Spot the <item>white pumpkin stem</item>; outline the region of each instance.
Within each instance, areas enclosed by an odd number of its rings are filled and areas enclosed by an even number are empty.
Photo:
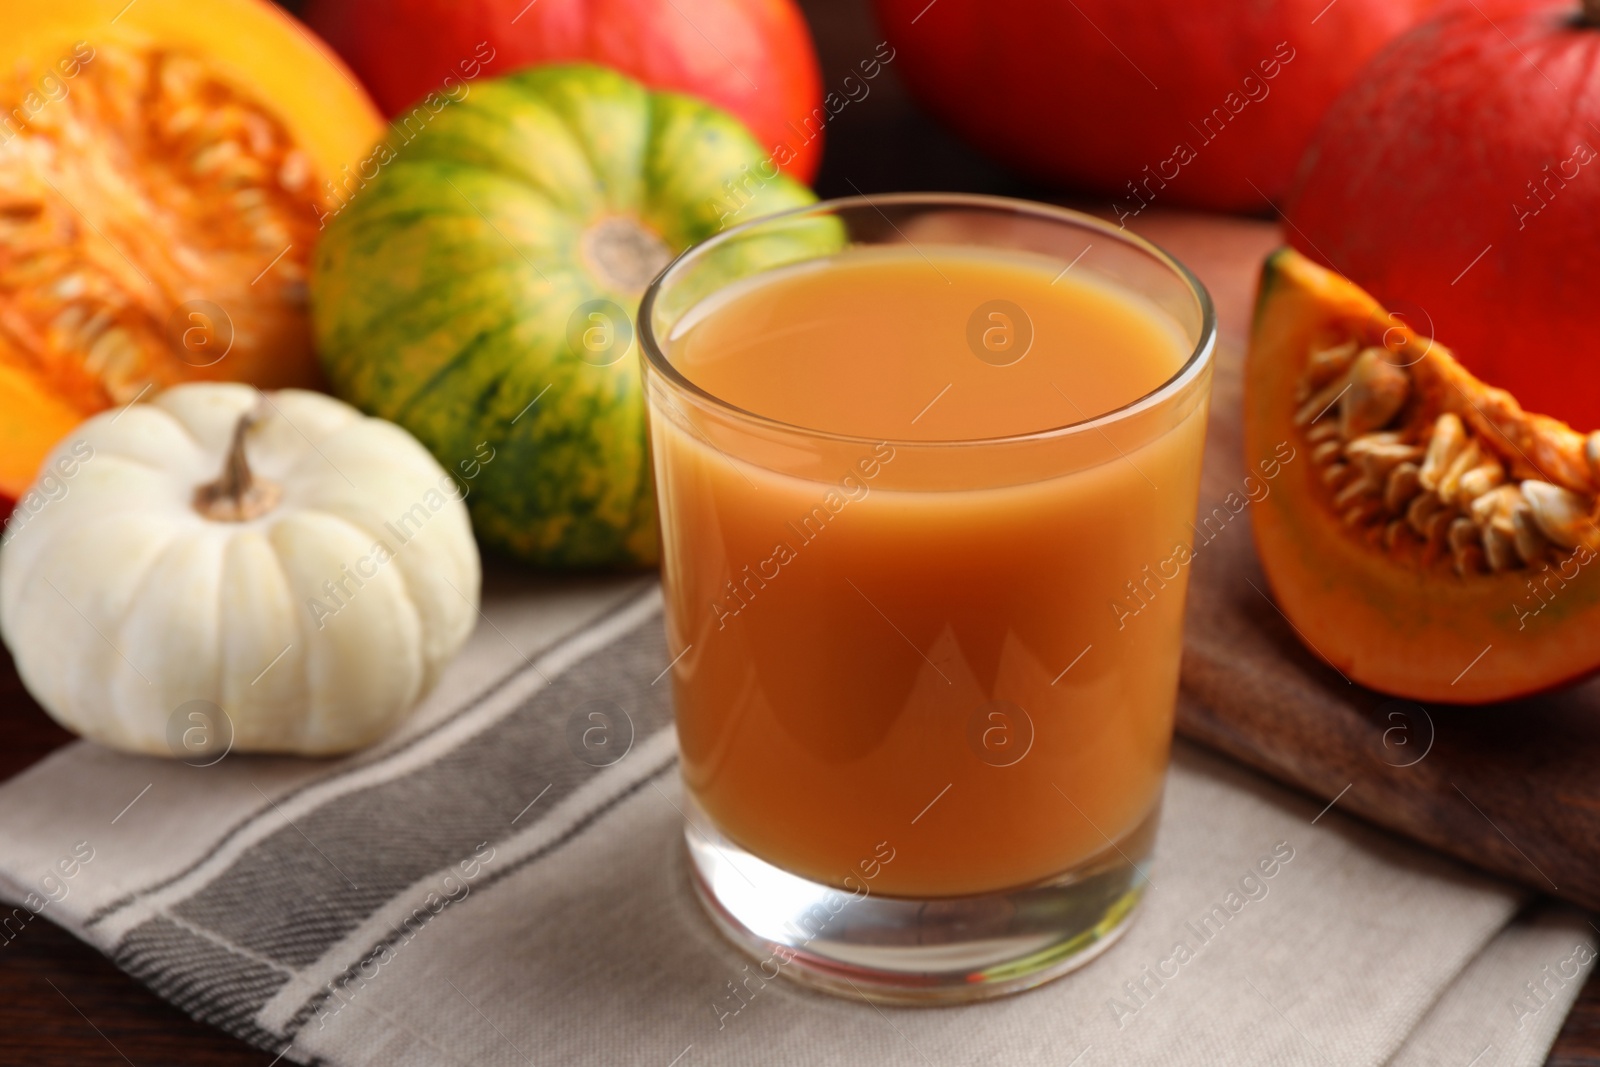
[[[200,514],[213,521],[228,522],[250,521],[270,511],[281,500],[281,487],[254,474],[248,463],[245,446],[247,432],[257,419],[256,411],[241,414],[236,426],[222,472],[216,480],[197,487],[192,504]]]

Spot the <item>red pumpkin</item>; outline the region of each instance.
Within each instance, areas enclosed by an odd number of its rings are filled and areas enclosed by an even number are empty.
[[[1288,238],[1297,248],[1340,272],[1392,307],[1399,304],[1411,328],[1454,341],[1457,357],[1476,375],[1514,394],[1525,408],[1553,415],[1579,427],[1600,426],[1600,376],[1593,367],[1600,340],[1596,295],[1600,290],[1600,3],[1591,3],[1587,22],[1573,0],[1519,10],[1467,8],[1424,25],[1394,42],[1331,111],[1304,160],[1296,192],[1288,207]]]
[[[611,66],[653,87],[696,95],[740,117],[788,174],[809,182],[820,163],[823,121],[819,68],[807,25],[792,0],[310,0],[304,18],[345,58],[388,115],[397,115],[432,93],[451,90],[461,82],[544,62],[591,61]]]
[[[1261,212],[1288,188],[1298,159],[1323,112],[1368,58],[1438,4],[1438,0],[1257,0],[1237,3],[1172,0],[875,0],[881,25],[899,56],[896,65],[924,105],[974,144],[1026,172],[1073,187],[1112,195],[1123,218],[1151,203]]]

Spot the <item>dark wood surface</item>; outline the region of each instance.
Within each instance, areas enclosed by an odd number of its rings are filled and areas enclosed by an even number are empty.
[[[1210,711],[1194,706],[1185,714],[1184,730],[1326,800],[1350,785],[1338,805],[1393,827],[1396,801],[1426,775],[1434,788],[1453,777],[1485,809],[1503,816],[1506,797],[1480,783],[1505,759],[1520,760],[1528,802],[1559,830],[1562,770],[1539,761],[1570,748],[1573,736],[1595,745],[1597,734],[1582,713],[1536,704],[1510,712],[1433,715],[1437,747],[1416,768],[1396,769],[1397,757],[1380,743],[1387,720],[1370,694],[1366,703],[1328,700],[1327,707],[1257,701],[1241,712],[1235,703],[1213,700]],[[40,918],[0,949],[0,1066],[163,1064],[203,1067],[272,1064],[273,1058],[181,1014],[123,974],[93,950]],[[1050,193],[983,160],[941,130],[909,101],[890,63],[866,99],[848,106],[829,128],[827,154],[817,187],[824,196],[902,189],[969,190],[1044,198]],[[1276,240],[1271,227],[1246,221],[1156,216],[1145,229],[1196,269],[1216,296],[1225,329],[1240,337],[1259,255]],[[8,658],[0,651],[0,779],[8,778],[71,739],[27,697]],[[802,0],[813,26],[829,86],[837,83],[880,39],[860,0]],[[1232,611],[1240,638],[1272,648],[1295,685],[1329,688],[1321,669],[1274,623],[1269,604]],[[1556,1043],[1547,1067],[1600,1067],[1600,983],[1589,983]],[[1195,695],[1216,697],[1220,681],[1207,671],[1219,658],[1190,644],[1187,685]],[[1517,851],[1501,847],[1482,850],[1482,861],[1534,885],[1538,876],[1516,868]],[[1438,830],[1447,833],[1470,824],[1457,812],[1438,814]],[[1217,567],[1217,575],[1246,573],[1248,557]],[[1229,551],[1249,553],[1247,531],[1240,529]],[[1195,597],[1205,596],[1206,572],[1197,568]],[[1213,440],[1213,450],[1236,448],[1236,440]]]

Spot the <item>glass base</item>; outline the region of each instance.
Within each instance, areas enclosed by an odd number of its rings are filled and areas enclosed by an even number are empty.
[[[891,1004],[924,1005],[977,1001],[1029,989],[1082,967],[1110,947],[1125,931],[1149,881],[1141,868],[1151,853],[1159,805],[1133,832],[1071,871],[1046,883],[980,895],[922,900],[857,894],[795,876],[758,858],[722,836],[700,808],[691,808],[685,832],[692,881],[699,899],[721,932],[756,961],[762,978],[769,980],[780,974],[826,992]]]

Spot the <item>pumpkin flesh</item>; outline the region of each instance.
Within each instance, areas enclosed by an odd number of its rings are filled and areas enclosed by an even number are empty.
[[[1281,250],[1264,267],[1247,366],[1245,405],[1246,457],[1252,461],[1288,441],[1301,458],[1286,464],[1279,490],[1262,502],[1252,521],[1260,558],[1278,604],[1310,649],[1348,678],[1377,690],[1419,700],[1473,704],[1513,698],[1565,684],[1600,668],[1600,558],[1600,528],[1594,523],[1596,481],[1585,438],[1555,420],[1525,412],[1507,393],[1487,387],[1461,368],[1443,345],[1421,337],[1356,286],[1289,250]],[[1361,423],[1349,398],[1362,391],[1353,356],[1335,352],[1352,341],[1371,369],[1379,363],[1407,379],[1402,403],[1377,427]],[[1452,456],[1483,471],[1425,490],[1393,473],[1401,463],[1426,468],[1441,419],[1463,431]],[[1564,526],[1528,507],[1528,498],[1582,501],[1582,510]],[[1337,373],[1312,368],[1313,362],[1342,364]]]
[[[346,73],[282,14],[255,0],[206,0],[206,19],[189,4],[141,0],[113,22],[101,4],[67,0],[18,10],[13,45],[27,58],[0,86],[5,115],[0,150],[0,419],[11,447],[0,469],[0,496],[15,497],[32,478],[47,450],[77,419],[183,380],[230,378],[272,387],[320,381],[310,343],[304,276],[327,196],[325,181],[364,150],[379,129],[376,113]],[[294,65],[298,85],[283,72]]]

